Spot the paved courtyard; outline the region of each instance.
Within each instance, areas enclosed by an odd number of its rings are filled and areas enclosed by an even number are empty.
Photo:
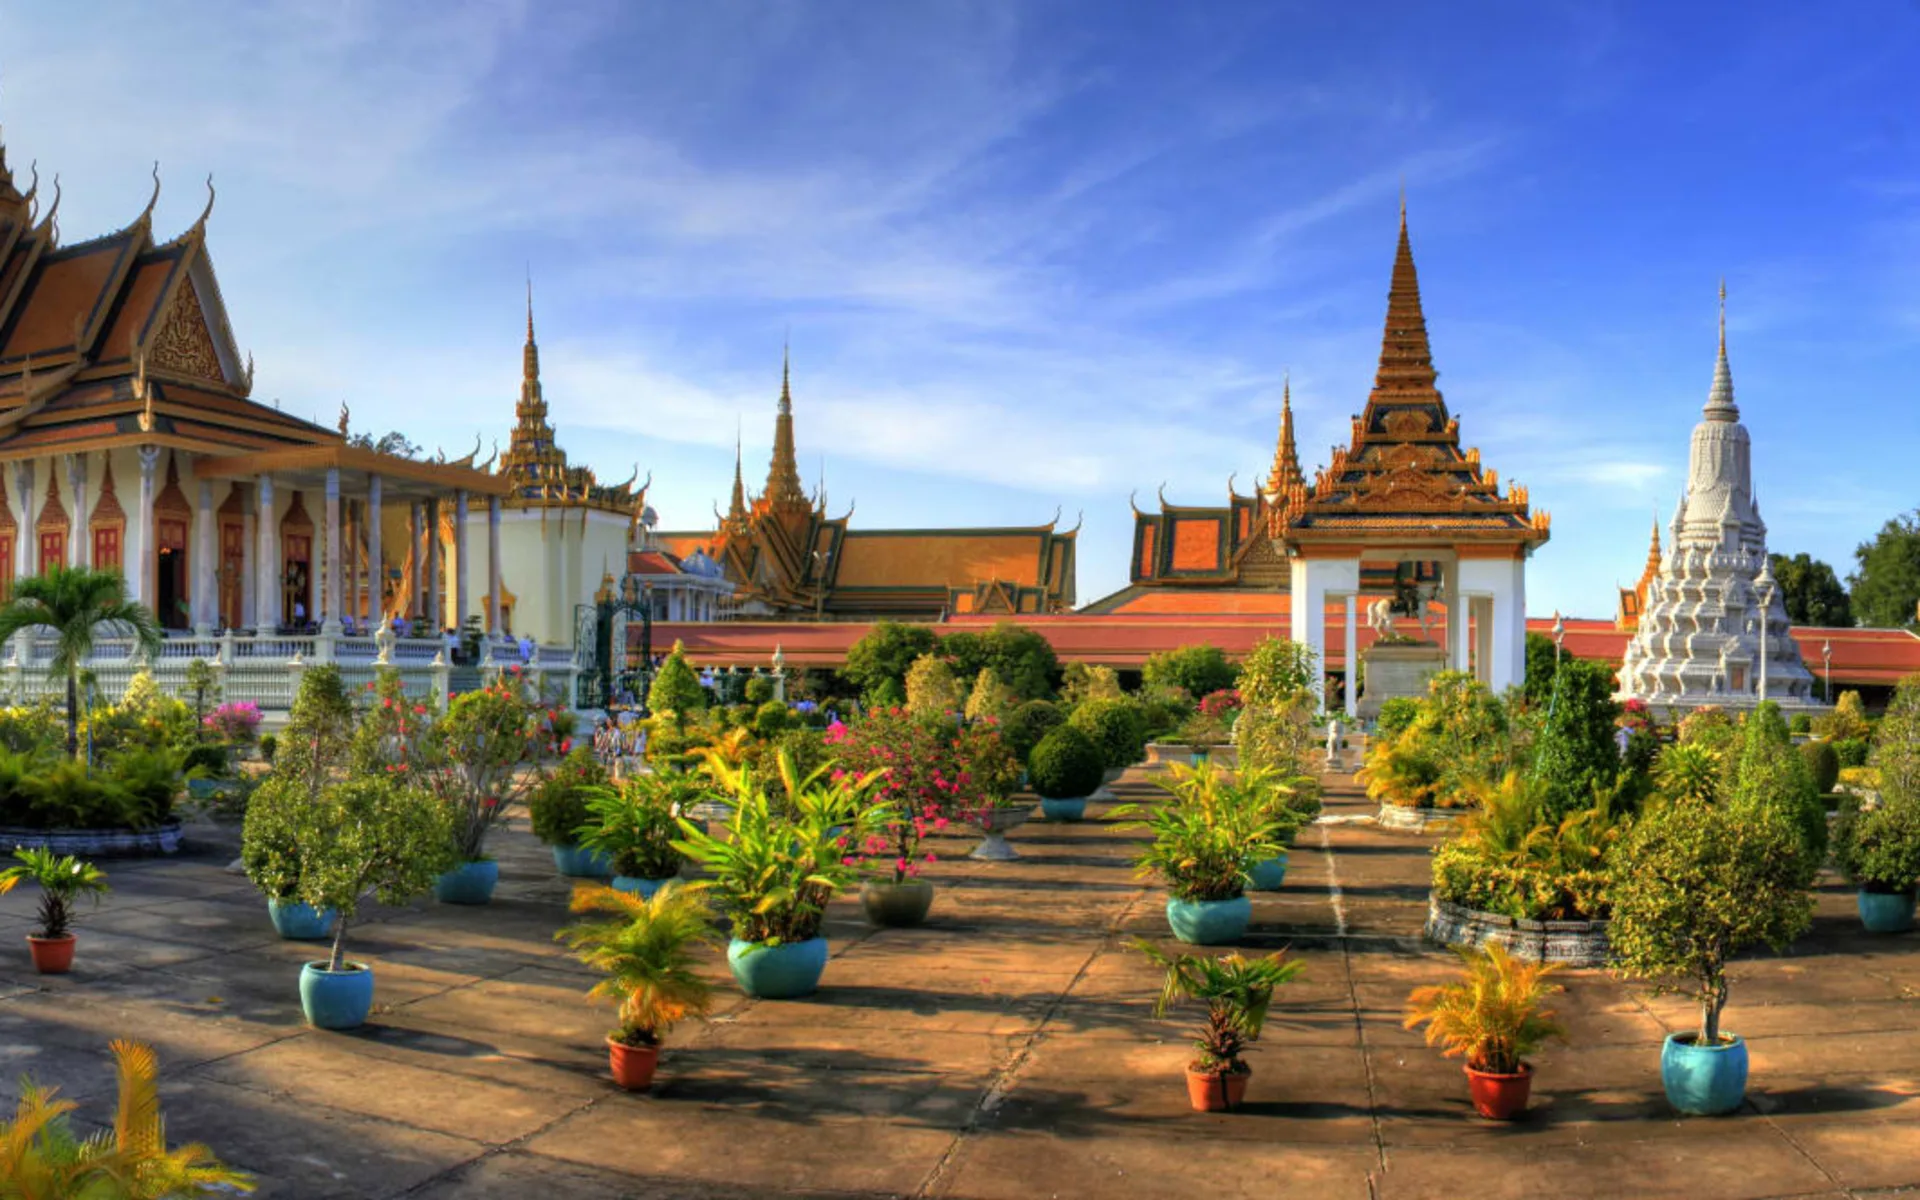
[[[234,835],[210,828],[177,860],[107,864],[116,893],[83,923],[76,971],[67,978],[35,976],[21,944],[33,898],[24,889],[0,901],[0,1097],[10,1106],[21,1073],[58,1085],[93,1119],[111,1118],[110,1037],[146,1039],[161,1053],[169,1138],[207,1141],[272,1197],[964,1197],[975,1200],[1081,1197],[1809,1197],[1880,1196],[1920,1182],[1920,937],[1869,939],[1837,883],[1821,892],[1817,924],[1792,955],[1739,967],[1727,1026],[1751,1038],[1754,1075],[1748,1106],[1732,1118],[1676,1120],[1661,1098],[1657,1062],[1662,1035],[1692,1022],[1685,1002],[1650,998],[1595,971],[1567,974],[1571,1044],[1538,1054],[1534,1114],[1510,1128],[1473,1117],[1460,1070],[1398,1024],[1407,990],[1447,975],[1450,956],[1420,943],[1429,840],[1350,822],[1367,811],[1351,782],[1340,780],[1325,824],[1305,832],[1283,892],[1255,899],[1255,946],[1292,946],[1309,970],[1280,996],[1254,1062],[1248,1108],[1230,1116],[1189,1112],[1182,1079],[1187,1023],[1150,1018],[1156,973],[1124,944],[1132,934],[1165,937],[1160,893],[1135,881],[1126,860],[1131,838],[1102,822],[1016,830],[1022,862],[986,866],[959,858],[967,843],[945,843],[933,920],[920,931],[871,931],[844,900],[829,927],[834,953],[820,994],[803,1002],[746,1002],[729,984],[713,1022],[679,1030],[653,1093],[634,1097],[611,1086],[602,1038],[611,1014],[581,998],[591,978],[553,942],[567,890],[520,822],[500,843],[504,881],[491,908],[415,907],[375,912],[352,936],[353,953],[378,965],[374,1024],[346,1035],[303,1026],[294,978],[313,947],[278,941],[250,884],[226,871]],[[1117,786],[1127,796],[1151,790],[1137,773]]]

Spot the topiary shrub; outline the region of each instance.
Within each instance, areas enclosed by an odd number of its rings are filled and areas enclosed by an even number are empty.
[[[1850,796],[1843,802],[1834,826],[1832,840],[1836,865],[1859,890],[1884,894],[1911,894],[1920,878],[1920,804],[1910,800],[1891,800],[1863,813],[1858,799]]]
[[[1019,762],[1026,763],[1035,747],[1046,734],[1064,724],[1067,719],[1066,713],[1053,703],[1035,699],[1022,704],[1013,710],[1001,724],[1002,733],[1011,751]]]
[[[755,736],[763,740],[775,740],[793,724],[792,713],[782,701],[770,699],[761,704],[754,714],[752,725]]]
[[[1197,643],[1151,654],[1143,665],[1143,682],[1150,688],[1177,687],[1196,697],[1233,687],[1238,671],[1220,648],[1206,643]]]
[[[1376,720],[1377,735],[1382,738],[1396,737],[1412,725],[1421,713],[1420,701],[1413,697],[1396,697],[1383,702]]]
[[[1863,767],[1867,765],[1871,744],[1866,738],[1841,738],[1828,743],[1833,749],[1841,769]]]
[[[1797,735],[1810,733],[1812,728],[1811,716],[1804,712],[1794,713],[1789,723],[1790,732]]]
[[[1726,800],[1738,807],[1775,809],[1786,814],[1802,830],[1804,883],[1809,887],[1826,856],[1828,832],[1825,809],[1806,761],[1796,752],[1777,703],[1763,700],[1743,721],[1737,750],[1731,764],[1731,788]]]
[[[1138,761],[1145,752],[1145,719],[1139,705],[1128,698],[1088,700],[1076,708],[1067,723],[1085,734],[1098,746],[1107,770],[1123,769]]]
[[[1818,792],[1823,795],[1832,791],[1837,783],[1842,765],[1833,745],[1822,741],[1812,741],[1799,745],[1798,750],[1808,767]]]
[[[1029,783],[1037,794],[1046,799],[1075,799],[1091,795],[1101,784],[1107,759],[1094,741],[1077,727],[1070,724],[1051,729],[1033,748],[1029,760]]]
[[[258,743],[258,747],[262,760],[270,765],[274,762],[278,747],[278,738],[272,734],[262,735]]]
[[[747,704],[758,708],[775,698],[775,688],[771,678],[757,675],[747,679],[744,688],[744,699]]]

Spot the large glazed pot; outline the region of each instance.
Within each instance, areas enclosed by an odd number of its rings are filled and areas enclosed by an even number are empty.
[[[791,999],[812,994],[817,988],[828,958],[828,942],[823,936],[803,941],[769,946],[733,938],[728,945],[728,962],[736,980],[747,995],[762,999]]]
[[[336,913],[332,908],[318,910],[303,902],[273,898],[268,899],[269,916],[279,936],[289,940],[321,940],[331,935]]]
[[[1025,823],[1031,816],[1031,806],[1020,805],[983,809],[977,814],[975,821],[985,835],[981,844],[969,853],[971,858],[987,861],[1016,861],[1020,856],[1006,840],[1005,833]]]
[[[677,877],[654,879],[616,875],[612,878],[611,885],[614,889],[639,895],[644,900],[650,900],[659,890]]]
[[[563,875],[574,878],[591,878],[606,879],[614,874],[610,857],[601,852],[570,844],[554,844],[551,849],[556,869]]]
[[[442,875],[435,885],[435,896],[443,903],[466,905],[484,905],[489,903],[499,877],[498,861],[488,859],[467,862]]]
[[[1169,897],[1166,908],[1169,924],[1176,938],[1185,943],[1199,945],[1226,945],[1237,941],[1247,932],[1251,916],[1251,901],[1245,894],[1230,899],[1214,901],[1186,901]]]
[[[1748,1051],[1745,1042],[1737,1036],[1723,1033],[1720,1046],[1704,1047],[1695,1044],[1696,1034],[1668,1034],[1664,1042],[1661,1063],[1662,1082],[1670,1104],[1681,1113],[1700,1115],[1718,1115],[1735,1111],[1743,1101],[1748,1072]]]
[[[1492,1120],[1512,1120],[1525,1111],[1529,1100],[1532,1069],[1530,1064],[1522,1063],[1520,1072],[1509,1074],[1479,1071],[1470,1066],[1464,1067],[1469,1083],[1470,1096],[1477,1112]]]
[[[374,976],[370,967],[363,963],[348,962],[341,971],[329,971],[325,962],[307,962],[302,968],[299,987],[302,1006],[308,1022],[317,1028],[337,1030],[356,1028],[364,1024],[371,1009],[374,992]]]
[[[1282,851],[1276,857],[1253,864],[1249,870],[1250,889],[1260,891],[1278,891],[1283,886],[1289,862],[1289,857],[1287,851]]]
[[[865,914],[871,923],[879,927],[914,927],[924,923],[934,897],[934,886],[930,880],[911,879],[900,882],[867,881],[861,888],[860,897]]]
[[[1040,803],[1043,816],[1048,822],[1077,822],[1083,820],[1088,802],[1088,797],[1068,798],[1056,798],[1042,797]]]
[[[1914,929],[1915,897],[1914,892],[1888,893],[1863,890],[1857,892],[1857,906],[1863,925],[1871,933],[1900,933]]]

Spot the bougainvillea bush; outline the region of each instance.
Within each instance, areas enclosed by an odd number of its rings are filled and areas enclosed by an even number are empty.
[[[249,701],[221,703],[202,719],[203,727],[217,739],[232,745],[249,745],[255,740],[263,716],[257,705]]]

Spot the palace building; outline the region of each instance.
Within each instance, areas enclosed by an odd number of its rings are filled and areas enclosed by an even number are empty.
[[[660,532],[653,543],[683,559],[698,554],[716,563],[735,588],[725,614],[737,619],[875,620],[933,620],[963,614],[1037,615],[1065,612],[1073,608],[1077,529],[1057,531],[1057,521],[1037,526],[864,531],[851,526],[852,507],[841,517],[828,516],[824,488],[808,494],[797,465],[790,364],[784,364],[768,476],[760,493],[749,500],[738,450],[729,506],[712,531]]]

